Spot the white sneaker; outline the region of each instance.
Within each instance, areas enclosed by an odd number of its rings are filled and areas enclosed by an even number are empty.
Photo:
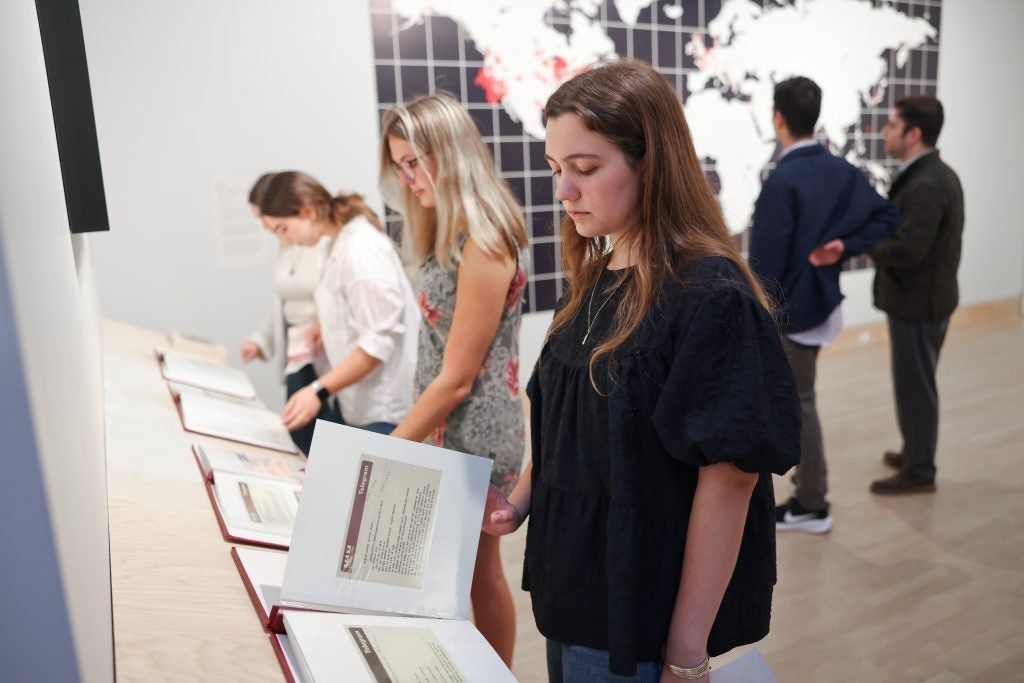
[[[785,503],[776,507],[776,531],[801,531],[806,533],[821,534],[829,532],[832,526],[832,521],[828,505],[821,511],[812,511],[805,509],[795,498],[791,498]]]

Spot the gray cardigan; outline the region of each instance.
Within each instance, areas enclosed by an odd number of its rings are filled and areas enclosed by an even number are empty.
[[[284,382],[284,370],[287,362],[286,355],[285,328],[283,302],[275,287],[270,310],[258,329],[246,339],[258,345],[265,360],[270,360],[277,354],[281,381]],[[316,281],[319,279],[331,245],[331,240],[325,237],[314,247],[308,248],[310,253],[316,256],[312,259],[303,260],[304,267],[313,267],[316,271]],[[319,375],[328,369],[322,353],[315,362]],[[286,248],[280,247],[275,262],[275,269],[279,269]]]

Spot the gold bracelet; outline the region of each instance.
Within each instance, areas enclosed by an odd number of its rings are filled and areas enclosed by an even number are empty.
[[[665,661],[664,664],[671,674],[682,679],[692,680],[701,678],[710,673],[711,669],[710,661],[708,655],[706,655],[704,661],[697,666],[689,668],[679,667]]]

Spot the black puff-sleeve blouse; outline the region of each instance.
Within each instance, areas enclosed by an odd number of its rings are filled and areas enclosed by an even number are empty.
[[[775,322],[754,298],[735,265],[723,258],[707,257],[680,268],[681,281],[665,287],[641,328],[610,362],[597,363],[593,373],[601,392],[594,391],[587,365],[593,348],[609,336],[614,310],[621,304],[622,289],[607,293],[629,271],[605,271],[589,307],[586,299],[576,320],[548,338],[527,389],[531,404],[533,475],[523,586],[530,593],[538,629],[551,640],[609,651],[612,673],[634,675],[636,663],[660,659],[677,593],[689,519],[700,466],[726,461],[759,477],[750,502],[737,563],[710,634],[709,651],[712,656],[761,638],[768,633],[772,591],[776,576],[772,473],[782,474],[798,462],[800,419],[796,390]]]

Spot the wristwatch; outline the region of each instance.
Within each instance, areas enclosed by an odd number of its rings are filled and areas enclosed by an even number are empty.
[[[315,380],[308,385],[312,389],[313,389],[319,399],[324,403],[330,396],[330,392],[324,387],[320,384],[319,380]]]

